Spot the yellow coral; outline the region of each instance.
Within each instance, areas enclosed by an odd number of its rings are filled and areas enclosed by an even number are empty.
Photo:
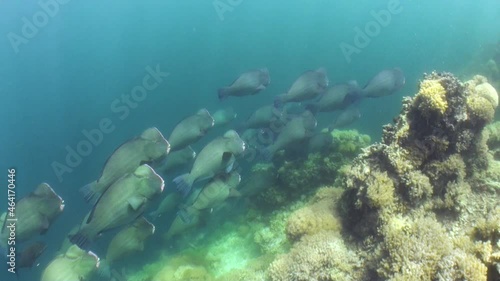
[[[425,80],[420,83],[420,89],[417,94],[417,98],[418,106],[424,115],[429,115],[430,112],[437,112],[441,114],[445,113],[448,107],[448,104],[446,98],[446,91],[442,85],[440,84],[439,80]]]

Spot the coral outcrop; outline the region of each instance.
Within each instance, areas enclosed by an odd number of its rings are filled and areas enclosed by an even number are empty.
[[[489,109],[494,110],[492,100],[448,73],[432,73],[425,76],[415,97],[404,99],[402,112],[392,125],[384,126],[383,142],[369,147],[357,157],[348,169],[342,169],[342,174],[337,182],[347,189],[338,207],[347,234],[363,241],[364,248],[372,250],[365,256],[367,265],[372,273],[370,280],[486,280],[491,273],[493,251],[481,251],[486,258],[478,259],[477,235],[468,235],[467,231],[478,218],[486,214],[494,201],[485,200],[482,188],[476,184],[492,163],[482,130],[494,118]],[[498,237],[487,232],[481,236],[493,244],[498,243]],[[490,222],[485,228],[492,229]]]

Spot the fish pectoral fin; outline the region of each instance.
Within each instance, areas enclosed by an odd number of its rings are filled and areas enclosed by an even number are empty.
[[[135,211],[139,210],[144,204],[145,202],[145,198],[140,196],[132,196],[134,197],[130,197],[127,201],[132,209]]]

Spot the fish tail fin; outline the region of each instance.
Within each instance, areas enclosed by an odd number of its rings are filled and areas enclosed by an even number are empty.
[[[309,111],[314,115],[316,115],[319,110],[319,106],[315,104],[307,104],[306,106],[305,104],[305,109]]]
[[[218,96],[219,100],[223,100],[228,97],[228,95],[229,87],[225,87],[218,89]]]
[[[73,235],[70,235],[68,236],[69,240],[71,243],[76,245],[82,249],[88,250],[87,249],[90,243],[90,240],[88,236],[80,231],[79,232]]]
[[[274,98],[274,107],[277,108],[282,108],[284,103],[284,93],[283,95],[279,95]]]
[[[182,193],[184,197],[188,197],[186,196],[190,193],[193,182],[193,181],[191,178],[189,173],[187,173],[182,175],[181,175],[173,179],[173,181],[177,186],[177,190]]]
[[[84,186],[79,189],[80,192],[83,196],[85,201],[91,204],[95,204],[95,203],[98,199],[100,196],[100,194],[96,191],[97,183],[98,182],[94,181]]]
[[[180,209],[177,213],[177,214],[181,220],[185,223],[191,223],[193,219],[191,215],[189,214],[187,210],[183,209]]]
[[[180,208],[177,214],[182,221],[186,224],[191,224],[196,223],[196,221],[199,216],[199,211],[196,209],[190,206],[184,208]]]

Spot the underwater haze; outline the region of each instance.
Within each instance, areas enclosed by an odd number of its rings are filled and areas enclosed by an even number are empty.
[[[415,95],[423,74],[434,70],[451,72],[464,81],[473,76],[466,68],[481,52],[500,42],[500,2],[496,0],[464,1],[369,0],[351,1],[325,0],[230,0],[186,1],[176,0],[110,1],[42,0],[38,1],[0,1],[0,94],[2,98],[0,152],[2,177],[0,204],[2,211],[7,208],[8,169],[15,168],[16,200],[26,196],[42,182],[47,182],[64,201],[64,211],[45,234],[29,241],[45,241],[47,248],[34,267],[19,269],[19,277],[2,269],[0,280],[39,280],[70,230],[92,207],[83,200],[79,189],[98,178],[108,158],[119,145],[139,135],[147,128],[156,127],[166,138],[180,120],[205,107],[210,113],[231,106],[237,114],[237,119],[225,127],[215,128],[192,146],[197,153],[209,142],[243,121],[260,106],[273,103],[275,97],[286,92],[301,73],[322,67],[326,69],[330,85],[355,80],[362,87],[381,70],[399,68],[404,72],[405,84],[402,89],[388,96],[363,100],[359,105],[361,119],[345,127],[370,136],[373,142],[380,141],[383,126],[400,113],[402,97]],[[217,89],[229,85],[243,72],[262,68],[269,69],[271,81],[266,89],[254,95],[218,100]],[[154,246],[147,243],[146,250],[133,258],[134,269],[146,265],[146,255],[159,256]],[[317,131],[328,127],[338,114],[317,114]],[[111,235],[90,249],[102,258]],[[163,176],[166,191],[175,190],[174,175]],[[168,227],[155,220],[157,231],[165,232]],[[131,94],[140,92],[140,98],[130,101]],[[246,169],[255,163],[241,163]],[[241,172],[242,183],[246,174]]]

